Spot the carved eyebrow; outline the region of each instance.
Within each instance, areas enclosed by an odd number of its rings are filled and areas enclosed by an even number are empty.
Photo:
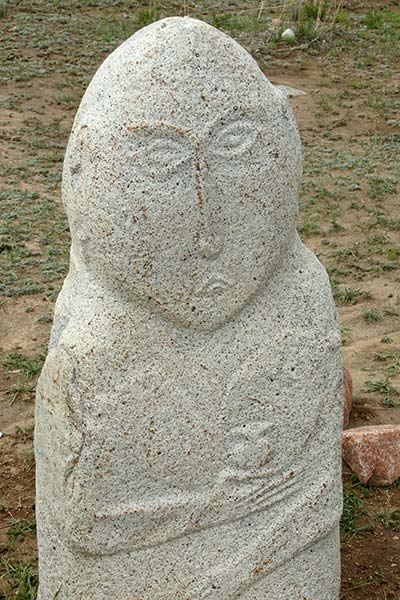
[[[165,133],[169,131],[179,135],[180,136],[188,139],[197,146],[200,142],[197,136],[191,131],[166,122],[158,121],[160,122],[146,123],[140,123],[128,126],[127,130],[131,132],[140,131],[149,131],[154,134]]]

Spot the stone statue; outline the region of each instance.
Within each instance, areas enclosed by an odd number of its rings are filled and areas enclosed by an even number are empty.
[[[94,77],[77,113],[66,154],[63,177],[63,197],[72,235],[71,268],[58,299],[48,356],[38,386],[36,423],[37,509],[40,562],[40,600],[338,600],[339,587],[338,525],[341,512],[341,464],[342,388],[338,323],[327,274],[313,254],[302,245],[295,228],[301,161],[299,134],[286,96],[266,79],[251,56],[229,37],[206,24],[190,18],[168,18],[142,29],[113,52]]]

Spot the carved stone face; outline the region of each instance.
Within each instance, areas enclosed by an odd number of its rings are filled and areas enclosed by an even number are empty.
[[[297,130],[287,101],[265,78],[252,58],[230,38],[205,24],[191,19],[168,19],[143,30],[113,54],[98,72],[83,100],[72,133],[64,169],[64,196],[76,251],[88,269],[109,287],[133,302],[140,300],[187,327],[213,328],[230,318],[245,306],[274,272],[293,235],[297,210],[297,190],[300,173],[300,154]]]

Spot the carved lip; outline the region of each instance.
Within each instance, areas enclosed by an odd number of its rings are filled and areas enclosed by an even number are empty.
[[[232,286],[232,282],[226,279],[221,276],[217,276],[212,278],[203,284],[198,287],[195,291],[195,296],[208,296],[216,294],[221,294],[227,289]]]

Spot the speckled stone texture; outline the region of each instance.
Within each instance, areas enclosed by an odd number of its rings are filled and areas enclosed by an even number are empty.
[[[300,242],[295,227],[301,164],[300,137],[286,96],[270,84],[249,54],[228,36],[203,23],[186,17],[160,21],[136,33],[103,63],[85,94],[75,120],[66,155],[63,178],[63,198],[72,233],[71,268],[57,303],[49,353],[38,385],[36,425],[37,509],[40,562],[40,600],[337,600],[339,587],[338,525],[341,511],[341,441],[343,398],[338,322],[328,278],[319,261]]]
[[[363,484],[382,486],[390,485],[400,477],[400,425],[378,425],[376,426],[366,426],[347,430],[343,434],[343,459]]]

